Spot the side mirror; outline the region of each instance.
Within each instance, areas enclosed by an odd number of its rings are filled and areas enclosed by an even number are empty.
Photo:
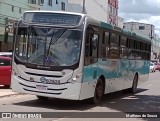
[[[8,34],[7,30],[4,34],[4,43],[7,44],[8,40]]]

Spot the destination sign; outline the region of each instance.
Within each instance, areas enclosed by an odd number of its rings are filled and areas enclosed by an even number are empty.
[[[59,13],[55,13],[39,12],[26,12],[25,14],[24,12],[23,18],[23,22],[31,24],[45,24],[60,25],[74,25],[74,26],[79,24],[81,17],[80,15],[67,14]]]

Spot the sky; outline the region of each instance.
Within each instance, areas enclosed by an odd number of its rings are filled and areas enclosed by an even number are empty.
[[[134,21],[137,22],[151,24],[155,26],[155,33],[159,35],[160,38],[160,0],[119,0],[119,13],[118,13],[120,17],[122,17],[124,20],[124,22]]]

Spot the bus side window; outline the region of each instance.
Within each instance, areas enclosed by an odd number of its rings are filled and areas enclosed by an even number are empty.
[[[92,33],[88,32],[87,33],[86,37],[85,50],[85,55],[86,57],[91,55],[90,48],[92,47],[90,47],[92,36],[93,36]]]
[[[85,65],[88,65],[96,62],[97,61],[98,53],[98,42],[99,38],[98,34],[95,34],[94,31],[95,30],[91,31],[93,32],[89,31],[87,33],[85,47]]]
[[[102,52],[101,50],[102,54],[102,57],[105,58],[107,57],[109,46],[109,40],[110,34],[108,32],[104,32],[103,34],[102,47]]]
[[[128,42],[127,37],[123,36],[121,36],[120,47],[120,57],[123,58],[127,58],[128,54],[128,50],[127,45]]]
[[[108,57],[112,59],[118,59],[120,56],[120,51],[119,47],[120,49],[119,44],[119,35],[112,33],[110,39],[110,47],[109,48]]]

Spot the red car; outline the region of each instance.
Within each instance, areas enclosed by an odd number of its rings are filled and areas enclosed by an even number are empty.
[[[155,69],[160,71],[160,63],[155,63],[156,67],[157,68]]]
[[[12,58],[8,57],[0,56],[0,85],[10,86],[11,80],[11,62]]]

